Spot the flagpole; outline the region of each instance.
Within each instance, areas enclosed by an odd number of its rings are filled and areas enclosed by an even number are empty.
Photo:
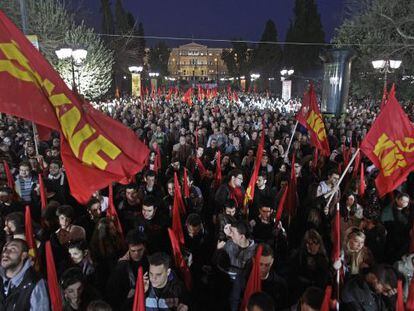
[[[338,190],[341,183],[347,172],[354,161],[356,157],[360,151],[360,148],[358,148],[349,162],[341,176],[338,182],[335,186],[329,199],[326,205],[328,208],[335,194]]]
[[[337,292],[336,290],[337,297],[336,306],[336,310],[339,311],[339,307],[340,289],[340,270],[339,268],[336,272]],[[340,247],[341,243],[340,238],[340,233],[337,238],[338,238],[339,248],[339,260],[341,260],[341,251]],[[339,215],[340,210],[340,206],[339,201],[336,206],[336,211]],[[340,229],[341,228],[337,228],[338,232]],[[338,217],[340,216],[335,216]],[[339,224],[340,226],[340,221]]]
[[[285,153],[284,159],[286,160],[288,158],[288,154],[292,143],[293,137],[296,131],[298,125],[298,121],[296,121],[293,131],[291,135],[291,136],[287,149]]]

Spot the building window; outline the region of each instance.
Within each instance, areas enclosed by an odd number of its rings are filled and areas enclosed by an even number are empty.
[[[201,75],[204,75],[204,70],[201,70]]]
[[[183,75],[186,75],[186,70],[183,70]]]

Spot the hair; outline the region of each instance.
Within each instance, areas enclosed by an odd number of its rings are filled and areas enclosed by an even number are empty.
[[[85,311],[112,311],[112,309],[110,305],[104,301],[102,300],[93,300],[95,301],[91,301],[87,307],[87,310]]]
[[[145,177],[156,177],[156,175],[155,171],[152,170],[148,170],[145,175]]]
[[[155,196],[150,195],[146,195],[143,200],[142,205],[149,206],[154,206],[155,208],[156,202],[156,201],[154,197]]]
[[[73,242],[68,245],[68,249],[75,248],[80,250],[83,251],[83,252],[88,250],[88,244],[85,240],[81,240],[79,241]]]
[[[19,238],[16,238],[12,239],[8,242],[4,245],[6,245],[12,242],[17,243],[19,244],[22,250],[22,252],[28,252],[29,250],[29,248],[27,242],[24,240]]]
[[[274,258],[274,252],[272,248],[269,244],[265,243],[260,243],[260,244],[262,247],[262,256],[266,257],[268,256],[272,256],[270,257]]]
[[[236,201],[233,199],[227,199],[225,202],[224,206],[224,210],[226,208],[230,208],[232,209],[237,207]]]
[[[12,212],[5,217],[5,222],[9,222],[13,223],[16,228],[16,232],[14,233],[20,234],[25,232],[25,218],[22,212]]]
[[[138,188],[137,184],[133,183],[131,183],[125,186],[125,190],[128,189],[132,189],[137,190]]]
[[[64,290],[71,285],[76,284],[74,283],[80,282],[83,284],[85,283],[85,279],[83,274],[80,268],[74,267],[73,267],[64,271],[61,277],[61,286],[63,290]]]
[[[232,224],[231,226],[235,228],[238,232],[239,234],[244,235],[245,235],[246,238],[248,238],[251,236],[251,232],[249,227],[247,223],[246,222],[242,220],[238,220],[238,221]]]
[[[62,165],[62,162],[60,160],[54,159],[52,160],[51,160],[49,165],[54,164],[58,165],[61,169]]]
[[[114,253],[118,252],[122,250],[124,245],[121,237],[118,232],[112,233],[110,229],[111,224],[115,226],[114,222],[111,218],[104,217],[99,220],[95,227],[90,243],[90,248],[94,259],[108,256]]]
[[[31,168],[31,166],[29,162],[25,160],[26,161],[21,161],[19,165],[19,169],[22,165],[23,166]]]
[[[398,200],[404,197],[407,197],[409,200],[410,198],[409,194],[405,193],[398,193],[397,197],[396,195],[396,200]]]
[[[302,246],[304,251],[306,248],[306,241],[310,240],[314,240],[318,242],[320,246],[319,248],[319,252],[318,253],[323,255],[326,256],[326,250],[324,245],[323,240],[320,234],[314,229],[311,229],[306,231],[302,241]]]
[[[358,228],[356,227],[352,227],[348,229],[348,233],[346,237],[346,238],[348,241],[353,237],[355,236],[358,237],[365,239],[366,237],[364,232]]]
[[[240,169],[234,169],[230,171],[229,174],[230,180],[232,177],[236,177],[235,178],[239,175],[243,175],[243,171]]]
[[[166,269],[169,269],[170,265],[170,258],[166,253],[162,252],[157,252],[149,256],[148,260],[150,265],[157,266],[163,265]]]
[[[194,227],[202,225],[202,221],[201,216],[195,213],[192,213],[188,215],[186,222],[186,224]]]
[[[68,218],[72,220],[74,219],[74,211],[72,206],[68,205],[62,205],[58,207],[56,211],[56,215],[59,217],[61,215],[63,215]]]
[[[319,310],[321,307],[324,297],[324,291],[317,287],[315,287],[311,286],[313,287],[308,287],[302,295],[300,299],[300,303],[305,303],[315,310]]]
[[[91,198],[87,204],[87,210],[90,210],[93,205],[101,202],[100,201],[100,200],[96,198]]]
[[[381,283],[385,284],[389,284],[391,287],[396,288],[397,286],[397,281],[398,279],[397,274],[393,267],[389,265],[383,264],[378,264],[380,265],[375,265],[369,268],[365,271],[365,274],[371,273],[375,275]]]
[[[275,307],[274,302],[270,295],[264,292],[256,292],[251,295],[248,302],[247,306],[247,310],[250,311],[256,310],[258,309],[262,311],[274,311]]]
[[[333,168],[328,171],[328,176],[333,176],[331,175],[335,174],[339,175],[339,173],[337,169],[335,168]]]
[[[142,233],[137,230],[132,230],[130,231],[129,231],[125,239],[127,244],[130,245],[139,245],[141,244],[146,245],[146,241],[147,242],[145,237]]]
[[[8,194],[9,195],[13,194],[13,190],[9,187],[7,186],[3,186],[0,188],[0,192],[4,192]]]

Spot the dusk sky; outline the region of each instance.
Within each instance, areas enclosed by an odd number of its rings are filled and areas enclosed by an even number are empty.
[[[262,33],[267,19],[272,19],[276,24],[279,35],[279,41],[283,41],[289,24],[289,20],[293,17],[294,0],[211,0],[200,1],[196,0],[153,0],[149,1],[141,0],[123,0],[124,7],[134,15],[136,19],[144,23],[145,35],[156,36],[190,37],[198,38],[229,39],[240,37],[246,40],[259,40]],[[344,0],[317,0],[318,8],[322,19],[327,41],[331,39],[334,33],[334,29],[342,22]],[[101,23],[100,0],[88,0],[83,2],[91,9],[89,17],[91,24],[100,28]],[[168,41],[168,45],[175,46],[183,42]],[[223,43],[213,45],[223,45]]]

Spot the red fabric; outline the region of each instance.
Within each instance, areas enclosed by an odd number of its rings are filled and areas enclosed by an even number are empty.
[[[193,89],[190,87],[186,92],[184,95],[183,100],[186,103],[190,106],[192,106],[193,102],[192,101],[192,95]]]
[[[295,164],[296,156],[294,152],[293,154],[291,166],[291,170],[289,186],[287,198],[287,204],[286,206],[290,216],[292,217],[295,214],[296,210],[296,205],[297,187],[297,183],[295,171]]]
[[[329,311],[330,309],[330,303],[332,291],[332,287],[331,286],[327,286],[325,290],[325,294],[322,305],[320,311]]]
[[[275,225],[277,226],[281,218],[284,208],[284,203],[285,203],[288,192],[289,187],[287,184],[284,189],[283,194],[279,202],[275,219]]]
[[[414,168],[414,150],[410,141],[414,136],[414,127],[410,120],[395,97],[395,91],[391,90],[387,103],[380,112],[363,141],[361,145],[361,149],[364,153],[380,171],[375,181],[378,192],[381,197],[395,189],[405,181],[408,175]]]
[[[138,270],[138,273],[136,281],[136,285],[135,290],[133,307],[132,311],[144,311],[146,310],[145,305],[145,292],[143,274],[143,269],[141,265]]]
[[[247,204],[252,201],[253,201],[254,197],[255,187],[258,176],[259,171],[263,154],[264,144],[265,132],[263,127],[257,151],[256,156],[253,172],[248,185],[243,203],[243,209],[247,208]]]
[[[188,179],[187,170],[188,169],[184,168],[183,181],[183,186],[184,198],[188,199],[190,196],[190,190],[188,182]]]
[[[42,210],[47,208],[47,200],[46,191],[44,186],[44,182],[41,174],[38,175],[39,183],[39,187],[41,202],[41,206]]]
[[[0,112],[9,114],[32,121],[42,126],[61,132],[61,153],[72,195],[81,203],[87,203],[93,192],[104,187],[110,183],[135,174],[143,168],[148,149],[138,140],[135,133],[130,129],[95,109],[69,89],[65,83],[44,57],[27,39],[15,25],[0,10],[0,60],[3,64],[0,69]]]
[[[175,265],[176,267],[180,272],[185,284],[186,288],[190,291],[192,287],[192,278],[190,270],[186,262],[183,257],[181,250],[180,245],[174,232],[174,231],[169,228],[168,229],[168,233],[170,238],[173,254]]]
[[[113,194],[113,190],[112,185],[109,185],[109,190],[108,207],[106,217],[113,219],[115,226],[120,234],[123,236],[123,231],[122,226],[119,219],[116,209],[114,205]]]
[[[344,161],[344,166],[345,168],[348,164],[350,159],[351,148],[348,148],[344,145],[342,145],[342,150]]]
[[[9,166],[7,162],[8,161],[3,160],[4,169],[6,174],[7,180],[7,185],[13,190],[11,191],[15,191],[15,182],[10,170]]]
[[[199,158],[196,158],[196,164],[201,176],[202,179],[205,175],[206,175],[207,171],[202,162]]]
[[[47,278],[47,286],[48,286],[51,305],[52,311],[62,311],[62,298],[59,286],[53,255],[51,246],[50,241],[47,241],[45,247],[46,256]]]
[[[397,285],[397,294],[396,307],[396,311],[403,311],[405,310],[404,303],[403,291],[402,280],[398,280]]]
[[[174,198],[177,197],[178,207],[181,214],[184,215],[186,211],[182,195],[180,183],[179,183],[177,174],[178,173],[174,172]]]
[[[330,150],[323,118],[321,114],[317,103],[316,94],[313,87],[313,84],[310,84],[309,91],[305,93],[303,99],[302,106],[296,116],[297,121],[305,127],[306,127],[310,135],[310,138],[313,145],[320,150],[322,155],[326,156],[330,156]]]
[[[240,311],[244,311],[246,307],[251,295],[257,292],[261,292],[262,291],[260,274],[260,261],[262,254],[262,252],[263,248],[261,244],[257,248],[255,258],[254,256],[252,268],[249,276],[241,305]]]
[[[174,198],[172,212],[172,228],[178,238],[179,241],[181,245],[184,245],[185,241],[184,240],[184,235],[182,226],[181,219],[179,204],[179,199],[175,189]]]
[[[230,198],[234,200],[236,203],[238,207],[238,208],[242,208],[243,200],[244,196],[243,195],[242,189],[239,187],[234,188],[229,185],[228,186],[230,193]]]
[[[170,88],[169,87],[168,93],[166,97],[166,100],[169,101],[170,101],[172,93],[172,89]]]
[[[338,207],[337,206],[335,216],[333,220],[332,233],[333,240],[332,257],[332,261],[334,262],[340,260],[341,254],[341,238],[340,229],[341,231],[340,224],[340,212]]]
[[[29,254],[32,258],[36,258],[37,248],[36,243],[34,237],[32,225],[32,220],[31,215],[30,206],[27,205],[25,208],[25,236],[29,249]]]
[[[237,102],[239,100],[238,96],[236,92],[233,92],[233,99]]]
[[[219,151],[217,151],[216,156],[216,169],[214,177],[215,181],[215,186],[218,187],[221,183],[222,179],[221,162],[221,152]]]
[[[361,163],[360,170],[360,179],[359,192],[359,196],[362,197],[364,196],[366,187],[365,181],[364,170],[364,165],[365,164]]]
[[[409,288],[408,295],[406,303],[406,310],[409,311],[414,311],[414,278],[412,278],[410,283]]]

